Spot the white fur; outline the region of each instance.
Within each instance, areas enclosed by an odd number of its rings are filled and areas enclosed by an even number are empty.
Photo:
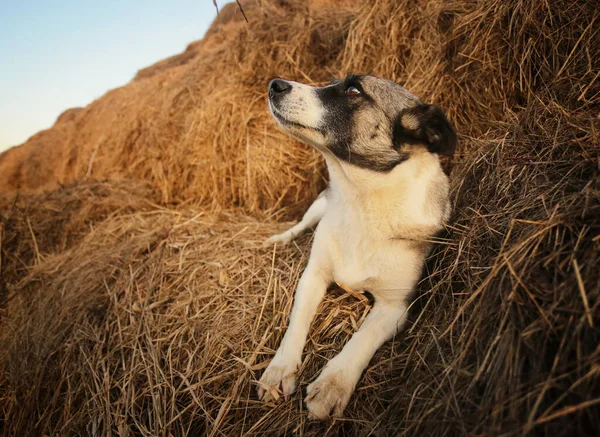
[[[280,104],[279,108],[275,107],[269,100],[269,107],[272,113],[279,116],[312,129],[318,129],[323,119],[324,108],[317,96],[313,87],[293,81],[287,81],[292,87],[289,95]],[[274,117],[279,121],[278,116]]]
[[[344,163],[328,153],[324,153],[330,176],[330,187],[324,196],[320,196],[309,209],[300,223],[283,233],[267,239],[267,244],[287,243],[300,233],[320,220],[316,230],[308,264],[298,284],[288,329],[275,356],[259,381],[258,395],[263,400],[271,400],[280,389],[286,398],[296,389],[296,376],[311,322],[329,284],[337,282],[357,291],[369,290],[376,302],[362,325],[339,354],[326,365],[317,379],[308,386],[305,401],[311,417],[319,419],[341,415],[348,402],[363,371],[378,348],[404,326],[407,314],[407,302],[420,276],[426,254],[401,236],[414,229],[430,228],[439,229],[449,213],[448,192],[448,181],[441,168],[437,156],[424,151],[414,155],[388,173],[377,173]],[[430,200],[432,189],[447,201],[444,205]]]

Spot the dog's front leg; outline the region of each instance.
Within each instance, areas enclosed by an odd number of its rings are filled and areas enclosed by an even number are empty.
[[[308,409],[310,418],[323,420],[331,416],[340,416],[347,405],[358,381],[363,371],[367,366],[370,360],[381,345],[392,337],[396,332],[402,328],[407,316],[407,308],[404,302],[389,302],[377,300],[359,329],[338,355],[329,361],[317,379],[307,387],[307,395],[305,402]]]
[[[311,205],[304,215],[302,220],[291,228],[280,234],[273,235],[264,242],[263,246],[267,247],[276,244],[286,245],[303,232],[308,229],[316,225],[322,218],[325,213],[327,206],[327,202],[326,191],[323,191]]]
[[[275,393],[282,392],[285,398],[295,391],[297,371],[301,362],[301,357],[311,322],[331,280],[329,275],[323,265],[311,255],[308,265],[301,278],[297,287],[294,303],[290,317],[289,327],[274,357],[259,381],[258,394],[259,398],[266,401],[278,397]]]

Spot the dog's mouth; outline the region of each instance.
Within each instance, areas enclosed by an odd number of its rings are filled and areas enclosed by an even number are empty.
[[[290,119],[288,115],[278,107],[277,103],[270,98],[269,99],[269,108],[271,113],[278,123],[284,127],[292,127],[318,132],[324,135],[325,134],[324,130],[316,127],[306,125],[297,121]]]
[[[290,119],[278,109],[277,108],[276,106],[272,105],[271,107],[271,111],[273,115],[276,119],[279,122],[283,125],[296,127],[305,129],[309,129],[314,130],[310,127]]]

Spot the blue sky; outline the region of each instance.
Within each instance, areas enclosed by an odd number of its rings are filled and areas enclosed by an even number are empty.
[[[123,85],[130,81],[138,70],[164,58],[182,52],[190,41],[200,40],[217,13],[211,0],[36,0],[0,0],[0,151],[24,141],[39,130],[50,127],[63,110],[77,106],[85,106],[109,90]],[[217,2],[221,6],[228,1],[221,0]]]

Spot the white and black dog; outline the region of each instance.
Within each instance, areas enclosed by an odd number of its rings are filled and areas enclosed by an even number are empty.
[[[270,81],[268,95],[270,111],[280,126],[288,133],[319,150],[325,158],[330,178],[329,186],[310,207],[300,222],[284,233],[271,237],[266,244],[286,244],[304,230],[318,223],[308,264],[298,284],[288,329],[275,355],[259,381],[258,396],[264,400],[274,399],[276,392],[288,396],[297,388],[296,376],[311,322],[329,285],[335,282],[356,291],[369,291],[375,302],[360,328],[337,356],[328,362],[317,379],[308,386],[305,402],[311,417],[321,419],[341,415],[348,402],[363,371],[379,347],[393,336],[405,324],[409,303],[431,246],[432,237],[442,229],[450,214],[449,181],[441,166],[439,155],[453,155],[456,143],[456,134],[439,106],[425,104],[401,86],[391,81],[370,76],[350,76],[321,88],[278,79]]]

